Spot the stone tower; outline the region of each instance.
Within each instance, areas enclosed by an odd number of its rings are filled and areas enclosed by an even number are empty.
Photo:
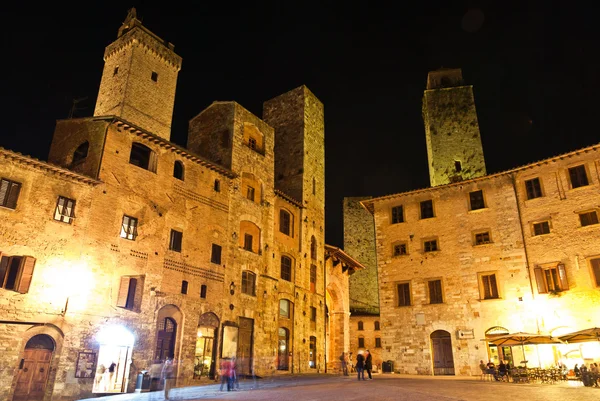
[[[165,139],[170,140],[171,127],[177,78],[181,68],[182,58],[175,54],[173,44],[166,42],[145,28],[136,17],[136,10],[132,8],[118,31],[118,38],[105,49],[104,58],[105,63],[95,109],[94,116],[115,115],[123,119]]]
[[[359,270],[350,276],[349,290],[350,294],[350,307],[351,311],[375,314],[379,314],[379,292],[376,249],[375,244],[375,230],[373,216],[358,202],[372,197],[345,197],[343,206],[344,249],[349,255],[358,260],[365,266],[366,270]]]
[[[423,116],[425,127],[431,187],[483,176],[486,174],[485,164],[472,87],[464,84],[461,69],[442,69],[428,73],[427,88],[424,93],[423,102]]]

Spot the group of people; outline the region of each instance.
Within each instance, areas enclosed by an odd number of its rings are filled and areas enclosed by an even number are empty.
[[[481,369],[482,375],[487,374],[491,374],[497,382],[508,376],[510,372],[510,365],[508,361],[501,360],[497,369],[494,363],[490,360],[487,364],[480,360],[479,368]]]
[[[597,363],[590,363],[589,369],[584,363],[580,367],[576,363],[573,370],[576,377],[577,378],[582,380],[585,386],[589,386],[600,387],[599,384],[600,373],[599,368]]]
[[[372,380],[372,356],[369,350],[364,351],[360,350],[356,357],[356,362],[354,366],[355,371],[357,372],[358,380],[365,380],[365,370],[367,373],[369,380]],[[342,362],[342,370],[344,375],[348,377],[348,361],[346,358],[346,354],[344,351],[340,357],[340,359]]]
[[[226,358],[222,359],[220,367],[219,372],[221,379],[220,391],[222,391],[225,383],[228,391],[234,391],[235,389],[240,390],[237,372],[236,358],[234,357],[230,359]]]

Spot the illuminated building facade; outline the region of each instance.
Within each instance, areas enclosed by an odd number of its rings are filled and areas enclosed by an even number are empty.
[[[528,366],[585,363],[600,359],[597,344],[560,344],[538,354],[533,346],[517,347],[495,347],[482,340],[495,334],[520,332],[539,333],[555,336],[600,325],[600,228],[598,216],[600,144],[496,174],[486,175],[471,86],[464,86],[460,70],[443,70],[430,73],[423,106],[432,187],[382,197],[358,200],[374,217],[382,339],[382,360],[392,360],[398,373],[432,375],[479,375],[479,360],[508,360],[515,366],[528,359]]]
[[[176,81],[182,63],[171,44],[160,39],[141,24],[132,10],[104,54],[105,65],[94,116],[57,122],[47,163],[0,148],[0,333],[1,343],[0,398],[10,400],[73,400],[94,394],[132,392],[138,371],[148,370],[155,388],[165,358],[175,358],[178,387],[213,379],[221,359],[236,357],[240,375],[314,372],[336,367],[330,360],[348,347],[348,278],[361,265],[341,250],[324,244],[324,141],[323,104],[304,86],[265,102],[262,120],[234,102],[215,102],[190,121],[187,148],[169,142]]]

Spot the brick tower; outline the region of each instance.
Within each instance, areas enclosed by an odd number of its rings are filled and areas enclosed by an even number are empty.
[[[483,152],[472,87],[464,85],[461,69],[442,69],[428,73],[427,88],[424,93],[423,102],[423,116],[425,127],[431,186],[437,186],[482,176],[486,174],[485,162]]]
[[[136,17],[136,10],[132,7],[118,32],[118,39],[105,48],[104,59],[105,63],[95,109],[94,116],[115,115],[165,139],[170,140],[171,127],[177,78],[181,67],[182,59],[174,51],[174,46],[161,39],[144,27]]]

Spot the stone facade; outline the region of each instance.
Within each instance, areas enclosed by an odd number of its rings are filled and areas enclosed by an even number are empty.
[[[597,198],[600,179],[598,172],[600,144],[587,148],[497,174],[478,177],[484,171],[479,169],[476,178],[458,177],[459,182],[448,184],[447,175],[440,180],[432,174],[432,188],[362,200],[362,205],[372,213],[376,235],[377,262],[383,342],[382,359],[394,361],[396,372],[431,375],[477,375],[479,360],[508,360],[513,366],[529,359],[529,366],[552,366],[561,361],[571,368],[576,364],[600,359],[600,354],[586,351],[577,344],[548,346],[554,348],[541,352],[532,347],[497,347],[481,340],[499,333],[525,332],[558,335],[600,325],[600,253],[597,239],[599,231]],[[447,140],[454,138],[453,146],[474,149],[480,146],[462,138],[471,137],[476,125],[458,123],[456,131]],[[430,166],[440,166],[451,160],[451,146],[445,152],[429,152]],[[444,116],[434,122],[432,114],[427,114],[425,123],[427,136],[432,137],[431,126],[448,126]],[[462,109],[465,94],[453,87],[445,94],[459,97],[449,102]],[[424,102],[430,101],[427,89]]]
[[[168,142],[176,76],[181,60],[130,14],[114,43],[107,48],[105,69],[94,117],[57,121],[47,163],[0,148],[0,261],[0,336],[1,342],[0,399],[76,400],[94,394],[132,392],[138,371],[148,369],[156,388],[163,360],[172,356],[176,362],[177,387],[213,379],[221,359],[236,356],[239,374],[307,373],[335,368],[329,357],[349,348],[348,276],[363,266],[342,251],[324,244],[324,107],[304,85],[265,103],[264,121],[234,102],[216,102],[190,121],[188,149]],[[129,83],[142,86],[128,89],[107,81],[118,64],[118,81],[129,75]],[[158,71],[159,92],[145,93],[144,86],[156,84],[150,71]],[[169,75],[154,64],[159,62],[172,70]],[[152,97],[159,96],[167,103],[153,104]],[[129,70],[115,56],[129,60]],[[114,362],[115,371],[101,373]]]

